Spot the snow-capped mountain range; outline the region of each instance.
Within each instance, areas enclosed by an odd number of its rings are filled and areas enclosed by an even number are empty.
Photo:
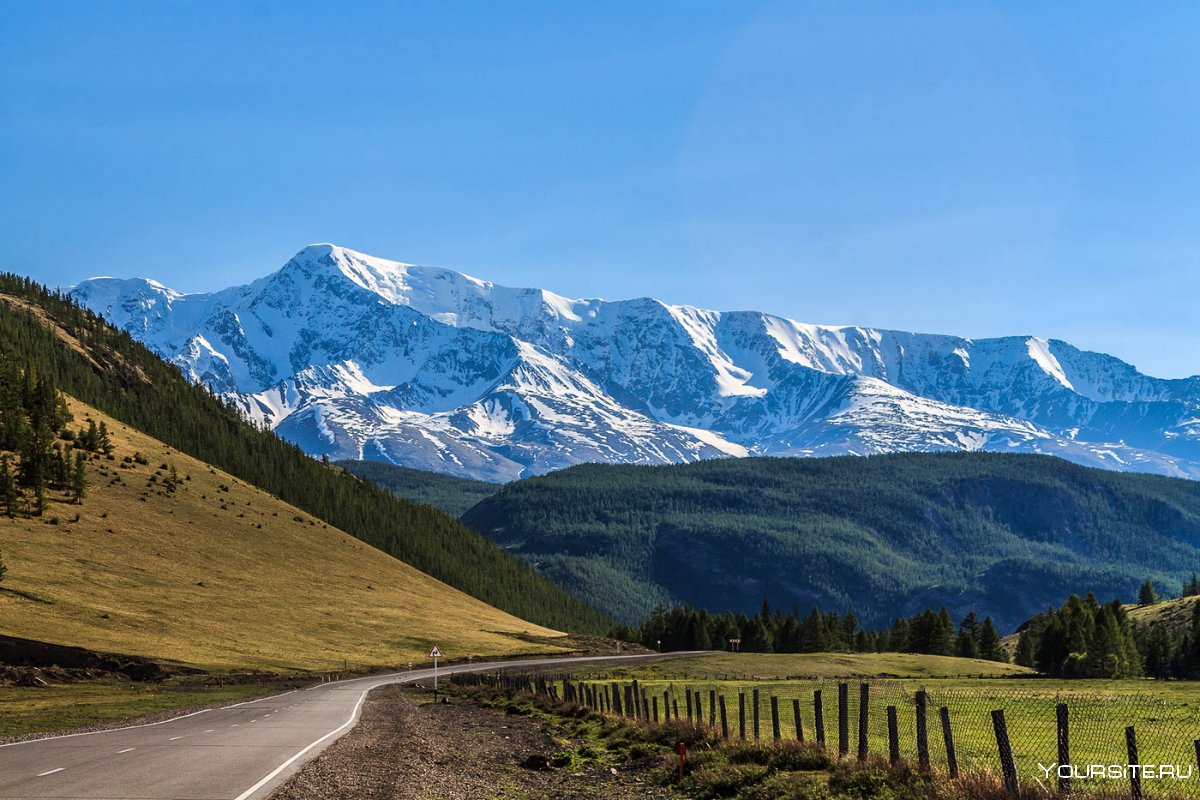
[[[646,298],[621,301],[567,299],[546,290],[503,287],[446,269],[392,262],[326,243],[304,248],[278,271],[247,285],[204,294],[180,294],[151,279],[92,278],[73,288],[70,294],[239,407],[250,420],[269,426],[313,455],[380,460],[472,478],[505,481],[583,462],[669,463],[724,456],[866,454],[899,451],[982,450],[1052,454],[1086,465],[1200,478],[1200,377],[1168,381],[1147,376],[1114,357],[1079,350],[1064,342],[1020,336],[980,340],[865,328],[810,325],[759,312],[715,312]]]

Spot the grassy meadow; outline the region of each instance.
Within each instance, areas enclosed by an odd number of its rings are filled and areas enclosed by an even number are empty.
[[[1057,758],[1056,703],[1065,702],[1070,710],[1072,761],[1077,764],[1126,764],[1125,726],[1135,726],[1141,763],[1196,765],[1195,739],[1200,738],[1200,687],[1188,682],[1118,681],[1044,679],[1022,667],[946,657],[899,654],[821,654],[773,655],[721,653],[614,669],[576,671],[572,677],[604,684],[637,679],[649,698],[657,698],[660,714],[668,699],[686,716],[686,691],[700,692],[702,722],[709,724],[711,692],[725,700],[730,737],[739,739],[739,694],[746,698],[746,737],[753,741],[753,691],[759,690],[760,741],[772,741],[771,697],[777,698],[782,739],[796,739],[793,700],[798,700],[805,741],[815,741],[815,691],[820,690],[827,748],[838,748],[838,682],[848,682],[848,740],[851,757],[857,753],[860,683],[869,683],[868,743],[871,754],[886,756],[888,749],[886,707],[896,706],[902,757],[916,763],[916,690],[924,688],[928,694],[928,735],[934,768],[945,769],[946,751],[938,709],[948,707],[959,766],[965,770],[999,771],[991,711],[1003,708],[1021,782],[1034,787],[1040,779],[1049,786],[1037,764],[1053,765]],[[1177,782],[1146,780],[1147,796],[1180,790]],[[1091,788],[1111,788],[1111,781],[1094,781]]]

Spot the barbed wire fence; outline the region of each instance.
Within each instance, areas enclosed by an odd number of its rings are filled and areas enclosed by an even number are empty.
[[[728,741],[771,745],[795,740],[824,747],[844,759],[863,761],[874,758],[907,763],[952,777],[975,771],[999,774],[1011,795],[1119,792],[1133,799],[1200,795],[1200,686],[1193,701],[1169,700],[1146,693],[1093,693],[982,684],[978,687],[925,685],[914,680],[790,680],[761,683],[750,681],[575,679],[569,675],[497,674],[466,679],[540,695],[640,724],[660,724],[673,721],[709,728]]]

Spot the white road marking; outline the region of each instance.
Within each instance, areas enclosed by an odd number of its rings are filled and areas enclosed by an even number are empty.
[[[169,737],[168,741],[174,741],[183,738],[183,736],[177,736],[173,737]]]
[[[208,729],[204,731],[202,732],[204,733],[210,733],[215,731],[215,729]]]
[[[4,744],[0,744],[0,748],[20,746],[51,740],[108,733],[145,727],[161,725],[209,712],[215,709],[204,709],[198,711],[161,721],[136,725],[70,734],[49,736]]]
[[[353,724],[357,718],[364,701],[370,689],[366,689],[361,694],[349,718],[343,724],[306,746],[254,785],[235,798],[235,800],[248,800],[253,794],[272,780],[312,749],[328,739],[334,736]]]
[[[258,698],[254,700],[244,702],[224,707],[225,708],[234,708],[260,702],[269,699],[277,699],[277,698],[289,695],[297,691],[294,689],[284,693],[267,697]]]
[[[204,709],[168,719],[155,722],[69,734],[49,736],[4,744],[0,744],[0,748],[20,746],[51,740],[101,734],[133,729],[162,725],[224,708],[234,708],[268,699],[281,697],[292,694],[298,690],[291,690],[283,693],[227,706]]]
[[[131,747],[132,748],[128,748],[118,751],[117,754],[124,754],[132,751],[136,749]]]
[[[57,768],[38,774],[37,777],[42,777],[54,774],[58,772],[64,771],[65,768]]]

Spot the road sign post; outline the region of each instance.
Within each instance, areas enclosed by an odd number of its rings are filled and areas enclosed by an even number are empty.
[[[442,655],[439,648],[436,645],[431,649],[430,656],[433,660],[434,666],[434,685],[435,701],[438,688],[438,660]]]

